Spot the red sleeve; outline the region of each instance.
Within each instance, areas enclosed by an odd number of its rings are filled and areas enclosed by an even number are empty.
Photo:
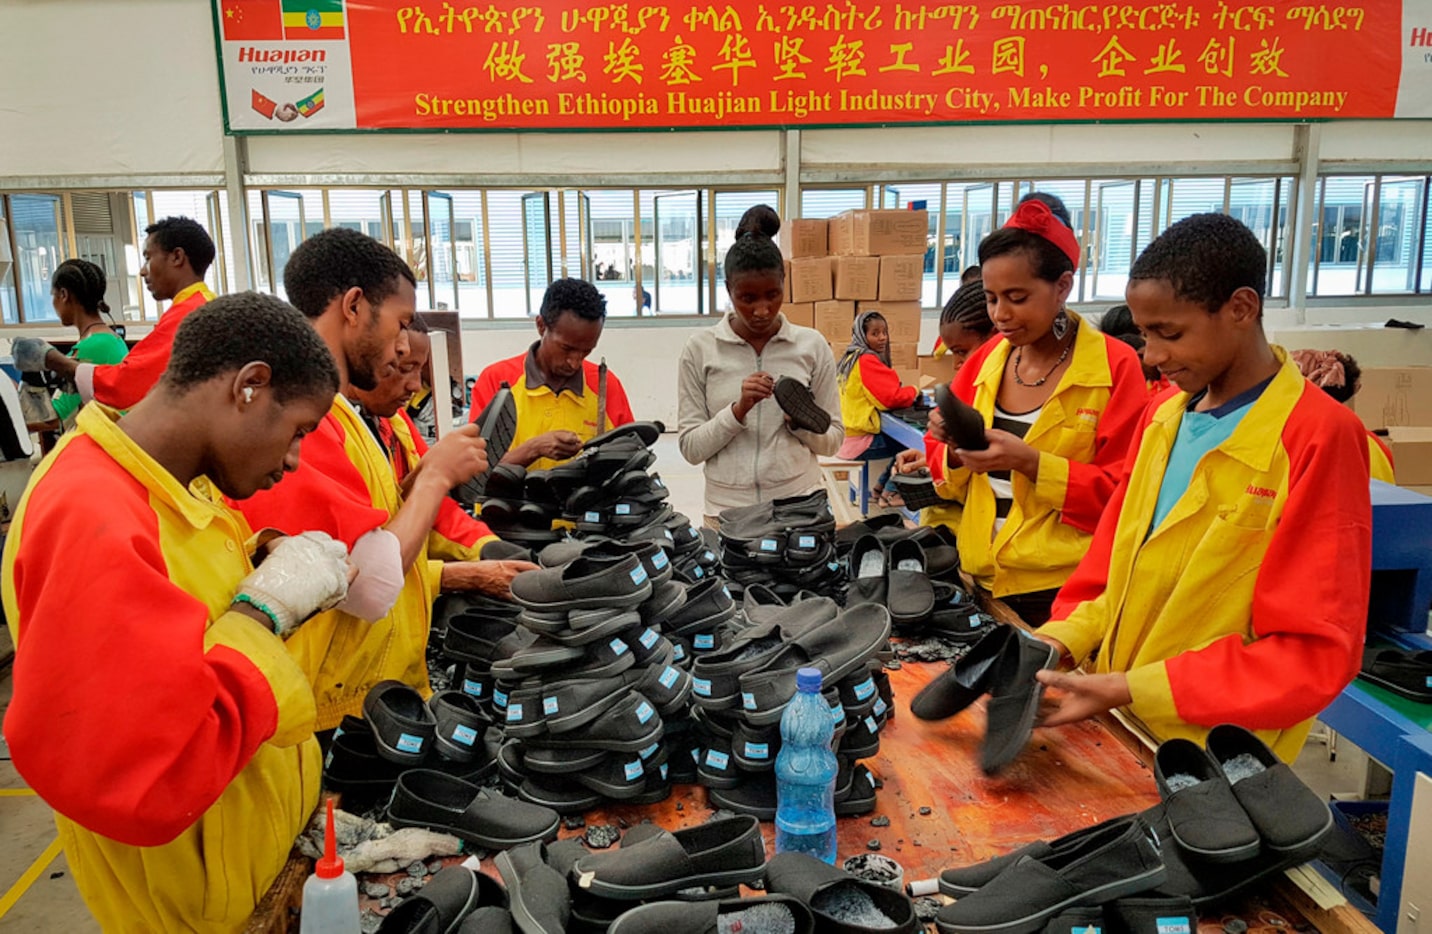
[[[174,337],[183,318],[201,303],[197,303],[190,308],[172,308],[162,316],[148,335],[136,343],[125,358],[117,364],[96,366],[93,375],[94,398],[101,403],[120,409],[128,409],[138,403],[157,383],[167,367],[171,354]]]
[[[624,388],[619,379],[609,371],[608,376],[607,417],[613,428],[636,421]],[[605,431],[604,427],[598,425],[598,432]]]
[[[1179,654],[1165,662],[1178,716],[1187,722],[1208,725],[1232,721],[1252,729],[1285,729],[1320,713],[1357,674],[1364,640],[1371,575],[1371,515],[1368,456],[1362,423],[1348,410],[1308,383],[1284,426],[1281,440],[1290,457],[1287,501],[1257,575],[1252,606],[1253,641],[1246,643],[1237,634],[1224,637],[1198,650]]]
[[[505,382],[512,383],[506,374],[506,360],[486,367],[479,375],[472,389],[469,418],[469,422],[475,422],[478,416]]]
[[[1003,338],[997,335],[976,349],[956,372],[949,387],[955,396],[968,404],[973,405],[975,397],[975,381],[986,360]],[[928,431],[925,436],[926,459],[933,478],[937,484],[943,481],[946,468],[945,444],[934,440]]]
[[[1097,426],[1094,458],[1091,464],[1070,460],[1065,498],[1061,508],[1061,522],[1086,532],[1094,532],[1123,473],[1126,457],[1144,411],[1149,402],[1146,386],[1136,352],[1126,344],[1104,336],[1112,379],[1109,400]]]
[[[432,530],[458,544],[471,547],[481,540],[494,535],[486,525],[469,514],[451,497],[443,497]],[[428,447],[405,409],[399,409],[398,414],[407,425],[416,453],[420,457],[427,453]]]
[[[1136,461],[1145,431],[1159,408],[1159,400],[1154,400],[1146,406],[1128,448],[1120,482],[1115,489],[1096,526],[1088,550],[1070,577],[1060,589],[1052,606],[1051,620],[1064,620],[1082,603],[1096,599],[1105,592],[1118,523],[1127,492],[1128,480]]]
[[[858,359],[857,364],[863,385],[880,405],[888,410],[906,408],[913,404],[918,394],[918,389],[913,386],[902,386],[898,374],[873,353],[865,353]]]
[[[235,504],[244,513],[253,529],[276,528],[290,535],[312,530],[325,532],[350,548],[365,534],[387,524],[390,518],[386,510],[373,506],[372,496],[361,474],[346,454],[344,429],[330,412],[320,423],[319,428],[302,440],[299,467],[274,487]]]
[[[133,846],[157,846],[172,840],[207,810],[277,728],[278,709],[271,685],[248,657],[225,645],[203,648],[209,614],[205,604],[171,582],[160,546],[160,531],[146,492],[85,438],[68,448],[30,496],[11,582],[20,625],[11,699],[4,725],[14,764],[27,783],[55,810],[94,832]],[[235,587],[236,581],[214,581],[215,588]]]

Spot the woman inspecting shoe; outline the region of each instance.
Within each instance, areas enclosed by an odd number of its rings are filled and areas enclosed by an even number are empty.
[[[679,447],[687,462],[704,466],[705,485],[704,510],[708,526],[715,527],[720,511],[810,492],[822,484],[817,456],[835,454],[844,436],[838,417],[823,434],[793,427],[773,398],[777,378],[787,376],[808,387],[816,405],[828,413],[839,413],[839,400],[834,360],[826,341],[816,330],[791,324],[781,313],[785,265],[773,238],[780,230],[780,219],[768,205],[756,205],[742,216],[724,266],[726,287],[733,309],[715,326],[692,337],[682,351],[679,368]]]
[[[1025,201],[1002,229],[983,240],[979,250],[986,304],[1000,339],[989,341],[972,354],[951,383],[954,394],[978,411],[987,427],[985,451],[954,448],[938,411],[931,413],[925,451],[939,494],[964,504],[958,537],[961,565],[983,589],[1006,602],[1032,626],[1047,621],[1054,596],[1084,554],[1104,506],[1113,492],[1146,395],[1138,358],[1131,348],[1100,333],[1065,308],[1081,250],[1071,230],[1040,201]]]
[[[312,689],[283,641],[313,613],[343,598],[350,576],[345,547],[318,532],[269,541],[258,569],[248,555],[251,527],[219,497],[243,498],[277,483],[298,464],[299,442],[327,412],[339,382],[334,362],[304,318],[279,299],[250,292],[221,297],[190,314],[178,329],[167,370],[153,391],[125,415],[95,403],[80,410],[76,427],[36,471],[20,504],[4,552],[4,609],[17,650],[5,733],[17,772],[55,812],[59,836],[82,897],[105,931],[239,931],[277,875],[318,801],[320,764]]]
[[[852,340],[836,368],[841,388],[841,410],[846,439],[836,455],[842,459],[868,461],[889,459],[895,455],[897,445],[881,432],[881,412],[912,406],[920,394],[915,386],[902,386],[899,377],[890,363],[888,323],[878,312],[866,311],[857,316],[852,329]],[[888,466],[874,483],[872,495],[885,503],[886,487],[892,469]]]

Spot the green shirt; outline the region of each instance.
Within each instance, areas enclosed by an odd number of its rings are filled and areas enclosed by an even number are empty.
[[[116,364],[123,360],[128,352],[128,347],[122,339],[112,332],[99,332],[86,337],[79,341],[68,355],[80,362],[101,365]],[[68,422],[79,408],[82,402],[80,395],[76,392],[65,392],[57,395],[52,403],[62,423]]]

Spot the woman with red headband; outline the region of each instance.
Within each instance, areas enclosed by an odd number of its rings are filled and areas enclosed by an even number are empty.
[[[974,352],[955,376],[952,392],[979,412],[987,426],[985,450],[956,449],[938,412],[932,413],[926,443],[928,462],[941,495],[965,504],[958,535],[961,564],[984,590],[1005,601],[1032,626],[1046,622],[1055,595],[1083,556],[1104,508],[1119,481],[1124,458],[1146,399],[1143,375],[1136,353],[1124,343],[1107,337],[1065,307],[1081,252],[1073,231],[1040,200],[1025,200],[1003,228],[982,241],[979,250],[985,296],[997,336]]]

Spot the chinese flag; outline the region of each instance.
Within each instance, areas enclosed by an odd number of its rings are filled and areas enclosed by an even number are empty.
[[[281,0],[221,0],[220,9],[223,37],[227,41],[257,41],[280,40],[284,39]]]
[[[266,118],[273,119],[277,104],[273,101],[254,89],[251,89],[251,106],[253,110]]]

